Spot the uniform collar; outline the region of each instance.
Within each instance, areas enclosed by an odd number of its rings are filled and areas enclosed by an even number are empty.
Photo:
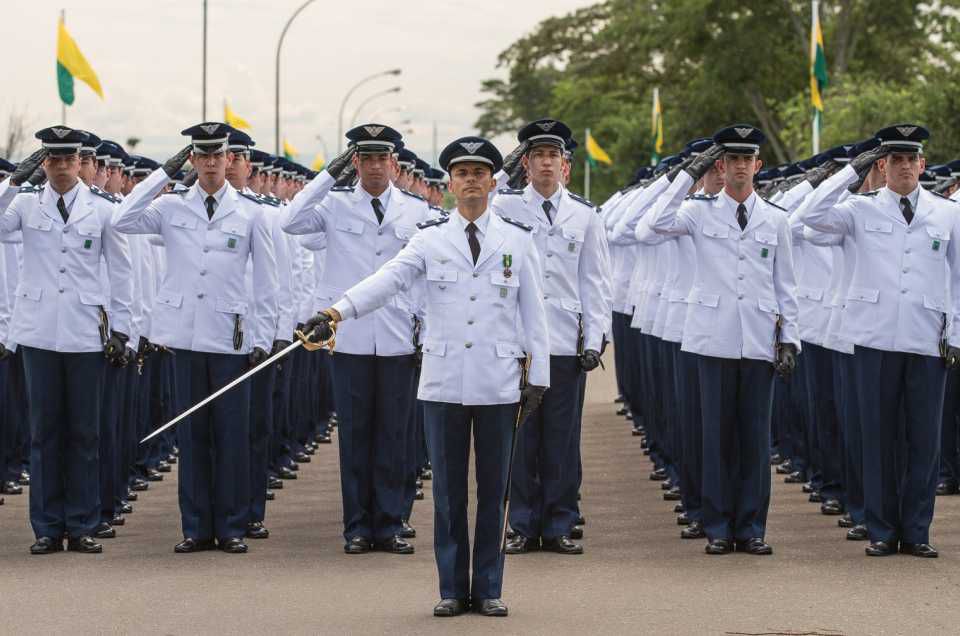
[[[478,229],[481,235],[486,235],[490,219],[490,211],[488,207],[484,212],[474,223]],[[450,216],[456,219],[459,224],[461,233],[465,233],[467,227],[470,222],[457,210],[457,214],[451,214]]]
[[[558,184],[557,188],[553,195],[549,197],[544,197],[529,183],[525,188],[527,192],[527,198],[539,208],[542,210],[542,206],[543,202],[548,200],[552,204],[552,208],[555,212],[559,209],[563,188],[562,184]]]
[[[52,188],[52,186],[48,181],[44,186],[50,199],[55,205],[57,200],[62,196],[68,213],[72,211],[72,207],[80,190],[82,182],[78,179],[74,187],[62,195]]]
[[[212,194],[216,202],[216,207],[218,207],[221,203],[229,185],[228,181],[224,180],[224,183],[218,191]],[[210,196],[204,189],[202,189],[198,182],[192,187],[196,188],[196,192],[201,200],[205,204],[207,197]]]
[[[381,203],[385,211],[388,208],[391,197],[391,192],[393,187],[392,184],[388,184],[386,189],[379,196],[375,197],[365,190],[361,184],[357,186],[356,191],[360,198],[359,200],[364,202],[369,206],[374,198],[377,198]]]
[[[915,189],[906,196],[909,200],[915,213],[919,202],[920,192],[920,186],[918,185]],[[900,200],[903,196],[891,190],[886,186],[883,188],[888,191],[890,197],[899,204]]]
[[[733,199],[724,188],[719,195],[719,199],[725,208],[729,211],[730,218],[736,224],[736,212],[740,203]],[[743,203],[746,209],[747,220],[750,220],[757,201],[757,196],[754,190]]]

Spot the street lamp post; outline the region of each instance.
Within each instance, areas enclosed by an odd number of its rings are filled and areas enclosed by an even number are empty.
[[[397,76],[402,73],[402,69],[397,68],[391,70],[379,72],[364,78],[359,81],[349,89],[342,101],[340,106],[338,118],[338,126],[337,143],[338,153],[342,150],[343,132],[343,113],[347,102],[354,92],[361,86],[375,79],[386,76]]]
[[[351,120],[351,127],[355,126],[361,110],[368,104],[378,98],[391,94],[399,93],[402,89],[399,85],[391,88],[381,91],[370,96],[362,102],[360,104],[356,109]]]
[[[280,67],[281,51],[285,36],[294,19],[309,5],[316,0],[306,0],[291,16],[286,23],[282,31],[277,45],[275,75],[275,154],[280,154],[280,93]]]

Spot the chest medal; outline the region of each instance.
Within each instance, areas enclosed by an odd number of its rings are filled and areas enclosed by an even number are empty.
[[[227,242],[227,247],[231,249],[235,249],[236,248],[237,240],[234,238],[229,238]]]
[[[510,278],[512,275],[512,271],[510,268],[512,265],[512,254],[504,254],[502,260],[504,268],[503,273],[504,278]]]
[[[939,240],[933,240],[932,245],[932,247],[931,245],[933,251],[939,251],[941,244]]]
[[[761,249],[761,257],[763,258],[767,258],[768,256],[768,248],[765,247]]]

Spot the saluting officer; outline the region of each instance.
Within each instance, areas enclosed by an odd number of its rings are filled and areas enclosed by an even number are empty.
[[[411,554],[415,547],[400,537],[404,508],[404,485],[407,475],[406,436],[410,434],[411,411],[414,403],[415,374],[413,301],[406,292],[381,309],[345,326],[337,336],[332,368],[335,402],[338,417],[345,546],[347,554],[361,554],[373,548],[397,554]],[[402,135],[386,125],[365,124],[348,131],[349,148],[292,200],[285,231],[294,234],[327,233],[325,272],[317,296],[329,303],[339,298],[345,290],[376,271],[406,245],[416,231],[416,225],[429,217],[427,202],[394,186],[391,181],[398,169],[395,152]],[[349,160],[360,178],[357,186],[332,187]]]
[[[167,257],[165,276],[155,298],[149,341],[173,349],[176,381],[176,412],[183,411],[256,364],[271,347],[275,324],[277,278],[271,231],[259,204],[239,194],[224,178],[231,157],[226,154],[229,125],[210,121],[181,131],[193,142],[134,188],[118,209],[114,227],[125,233],[162,235]],[[180,451],[178,488],[184,539],[174,551],[188,553],[217,547],[228,553],[244,553],[248,549],[243,540],[250,516],[250,383],[240,385],[226,397],[191,416],[177,431]],[[198,180],[191,188],[158,196],[189,157],[198,172]],[[245,274],[248,258],[253,260],[253,299],[246,290]]]
[[[34,479],[30,494],[30,518],[37,540],[30,550],[34,555],[62,551],[64,535],[68,540],[68,550],[86,553],[101,553],[102,547],[92,536],[100,520],[99,462],[99,433],[105,365],[104,354],[113,364],[121,361],[130,329],[132,296],[130,255],[125,237],[114,232],[109,223],[115,206],[111,198],[92,191],[79,180],[80,164],[79,151],[87,133],[56,125],[35,133],[48,153],[42,164],[48,180],[42,188],[23,188],[0,219],[0,232],[22,231],[24,260],[12,322],[12,339],[22,346],[31,432],[30,464]],[[24,161],[17,173],[30,168],[31,161]],[[22,175],[14,173],[8,181],[19,182]],[[101,256],[106,260],[106,278],[101,269]]]
[[[772,554],[772,549],[764,539],[770,492],[769,452],[774,367],[784,374],[792,371],[800,342],[797,323],[796,281],[791,253],[791,237],[784,211],[761,199],[753,190],[753,178],[762,165],[757,156],[766,136],[751,125],[734,125],[714,134],[715,146],[700,155],[674,178],[689,187],[720,160],[725,183],[720,195],[688,199],[678,209],[661,201],[652,209],[651,228],[658,233],[692,236],[696,251],[696,274],[688,297],[689,309],[684,327],[681,350],[697,354],[703,431],[702,521],[708,540],[707,554],[725,554],[737,550],[756,555]]]
[[[532,226],[532,236],[539,253],[544,275],[542,286],[549,327],[551,388],[544,396],[540,409],[522,428],[518,442],[509,523],[516,533],[506,552],[516,554],[541,549],[562,554],[582,554],[583,548],[569,539],[578,516],[577,496],[579,483],[578,440],[579,401],[585,373],[598,366],[603,339],[610,330],[609,279],[609,256],[602,222],[594,206],[561,185],[565,147],[572,134],[566,123],[551,119],[540,119],[526,125],[518,132],[518,141],[527,148],[522,161],[530,182],[523,190],[501,189],[491,204],[495,213]]]
[[[440,164],[450,175],[450,186],[459,206],[450,215],[426,222],[403,250],[372,276],[346,291],[341,299],[306,326],[310,329],[329,320],[361,319],[425,277],[428,330],[423,347],[423,363],[418,396],[424,403],[424,426],[433,467],[435,518],[435,553],[439,572],[441,601],[434,609],[434,616],[455,616],[471,607],[486,616],[506,616],[508,607],[500,600],[504,559],[500,550],[500,534],[504,518],[503,504],[518,404],[523,395],[525,412],[535,410],[550,381],[549,346],[538,253],[528,225],[491,213],[487,199],[497,184],[493,177],[503,163],[499,151],[488,141],[478,137],[464,137],[449,144],[440,155]],[[471,434],[476,452],[477,513],[471,582],[467,506]],[[530,355],[529,384],[521,391],[521,358]]]
[[[856,265],[848,291],[843,321],[844,334],[855,346],[855,377],[862,442],[865,515],[870,544],[866,549],[867,556],[886,556],[900,552],[930,559],[939,553],[928,541],[937,484],[941,418],[947,366],[956,366],[960,353],[960,334],[949,328],[957,322],[960,265],[957,261],[958,209],[955,203],[919,187],[919,176],[924,170],[923,143],[930,133],[920,125],[902,124],[878,130],[879,148],[862,154],[810,194],[796,214],[811,229],[852,237],[856,251]],[[842,195],[881,158],[885,164],[886,187],[839,201]],[[900,452],[901,404],[906,419],[904,452]]]

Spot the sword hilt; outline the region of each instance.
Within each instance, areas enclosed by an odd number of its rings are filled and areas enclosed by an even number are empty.
[[[312,342],[309,338],[312,333],[307,334],[300,330],[296,330],[294,334],[303,344],[304,349],[311,352],[326,348],[333,351],[335,345],[337,326],[337,322],[331,319],[328,324],[333,334],[327,339],[320,342]]]

